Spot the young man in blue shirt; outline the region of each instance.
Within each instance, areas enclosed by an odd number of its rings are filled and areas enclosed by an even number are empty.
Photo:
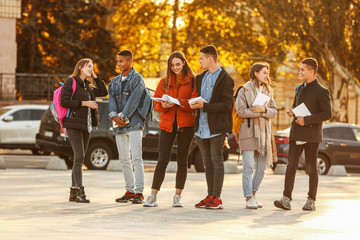
[[[210,45],[203,47],[200,51],[200,63],[206,71],[196,77],[196,86],[199,96],[206,100],[206,103],[198,101],[191,105],[191,109],[199,109],[195,122],[195,139],[198,143],[199,148],[204,162],[208,192],[207,197],[194,206],[198,208],[217,209],[223,209],[222,202],[220,197],[224,179],[224,165],[223,161],[224,141],[227,134],[232,131],[232,120],[233,94],[234,82],[230,75],[224,69],[219,67],[218,62],[218,53],[215,46]]]

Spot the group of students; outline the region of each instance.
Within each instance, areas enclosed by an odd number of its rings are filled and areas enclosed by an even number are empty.
[[[197,142],[204,162],[207,187],[207,196],[196,204],[196,208],[223,209],[221,195],[224,179],[223,146],[226,137],[232,130],[232,113],[234,105],[234,81],[224,68],[219,67],[217,48],[209,44],[200,50],[200,64],[206,71],[199,75],[195,75],[182,52],[178,51],[173,52],[168,59],[167,74],[160,80],[153,98],[161,98],[165,94],[177,99],[180,105],[167,101],[154,101],[154,110],[160,113],[159,126],[161,130],[160,134],[158,159],[152,182],[151,193],[145,202],[143,194],[144,186],[144,170],[142,156],[142,138],[145,120],[139,112],[145,86],[143,77],[132,68],[133,56],[130,50],[120,51],[116,57],[116,63],[122,73],[111,80],[107,91],[104,82],[95,76],[92,59],[82,59],[76,65],[73,73],[65,82],[61,97],[62,106],[70,109],[70,116],[64,120],[64,127],[68,129],[69,139],[74,152],[74,163],[72,171],[72,182],[69,201],[88,203],[82,182],[82,165],[88,144],[90,131],[99,125],[99,119],[95,97],[109,95],[109,117],[114,123],[114,134],[125,181],[126,193],[115,201],[122,203],[130,201],[134,204],[141,204],[145,207],[158,207],[157,195],[164,180],[166,168],[169,162],[173,146],[176,136],[178,140],[177,169],[173,207],[182,207],[181,194],[186,182],[188,153],[193,137]],[[243,161],[242,182],[246,208],[253,209],[261,208],[262,205],[255,197],[265,173],[265,169],[271,165],[276,154],[271,119],[275,119],[277,112],[269,74],[270,68],[267,63],[255,63],[250,70],[250,79],[238,92],[235,101],[235,108],[239,117],[244,119],[239,131],[239,143]],[[316,59],[308,58],[302,61],[299,74],[304,83],[297,88],[292,109],[304,102],[313,115],[305,117],[295,116],[291,109],[287,112],[293,119],[290,136],[289,162],[286,173],[283,197],[273,203],[277,207],[289,210],[296,170],[301,152],[305,149],[306,171],[310,176],[309,195],[303,210],[315,210],[315,204],[318,181],[316,167],[317,149],[322,139],[322,122],[332,118],[329,91],[318,83],[316,76],[318,66]],[[259,92],[268,96],[270,100],[260,107],[252,104]],[[72,79],[76,80],[77,86],[76,91],[72,94]],[[200,97],[202,99],[189,104],[189,99]]]

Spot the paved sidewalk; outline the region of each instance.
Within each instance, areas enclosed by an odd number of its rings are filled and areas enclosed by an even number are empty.
[[[188,239],[354,239],[359,237],[358,216],[360,212],[360,193],[359,189],[360,175],[351,175],[347,177],[339,177],[321,176],[318,195],[317,212],[306,212],[301,210],[306,198],[308,178],[302,171],[297,177],[291,211],[278,210],[273,205],[273,200],[281,198],[284,176],[266,174],[257,196],[264,206],[261,210],[246,210],[241,186],[241,174],[226,174],[222,197],[225,210],[207,210],[194,208],[194,204],[206,195],[206,186],[204,173],[189,173],[182,201],[184,208],[171,208],[174,189],[175,173],[167,173],[163,187],[158,196],[159,208],[145,208],[140,205],[114,203],[114,199],[124,194],[122,173],[105,171],[84,171],[84,181],[87,195],[91,201],[90,205],[68,202],[70,171],[52,171],[40,169],[8,169],[0,171],[0,240],[24,239],[28,240],[49,239],[53,240],[80,239]],[[149,195],[153,172],[145,172],[146,185],[145,198]]]

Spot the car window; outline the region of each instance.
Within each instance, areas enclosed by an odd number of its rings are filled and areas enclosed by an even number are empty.
[[[360,142],[360,128],[352,128],[353,131],[358,142]]]
[[[35,110],[31,110],[30,113],[30,120],[41,120],[41,118],[43,114],[46,111],[41,109],[37,109]]]
[[[26,110],[21,110],[17,111],[12,114],[13,118],[13,121],[23,121],[30,120],[31,112],[31,110],[29,109],[24,109]]]
[[[329,134],[331,138],[345,140],[350,140],[354,141],[355,140],[355,136],[353,131],[350,128],[346,127],[335,127],[333,128],[328,128],[329,130]]]

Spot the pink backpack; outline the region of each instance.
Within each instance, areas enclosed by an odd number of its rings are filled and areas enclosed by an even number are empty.
[[[55,120],[60,123],[61,127],[63,127],[63,123],[64,119],[68,117],[70,112],[70,108],[66,108],[62,107],[61,102],[61,93],[63,86],[62,86],[56,90],[54,91],[53,98],[53,103],[50,109]],[[73,77],[72,89],[73,89],[72,95],[70,99],[71,100],[73,96],[76,89],[76,81]],[[61,84],[63,85],[63,83],[59,83]]]

